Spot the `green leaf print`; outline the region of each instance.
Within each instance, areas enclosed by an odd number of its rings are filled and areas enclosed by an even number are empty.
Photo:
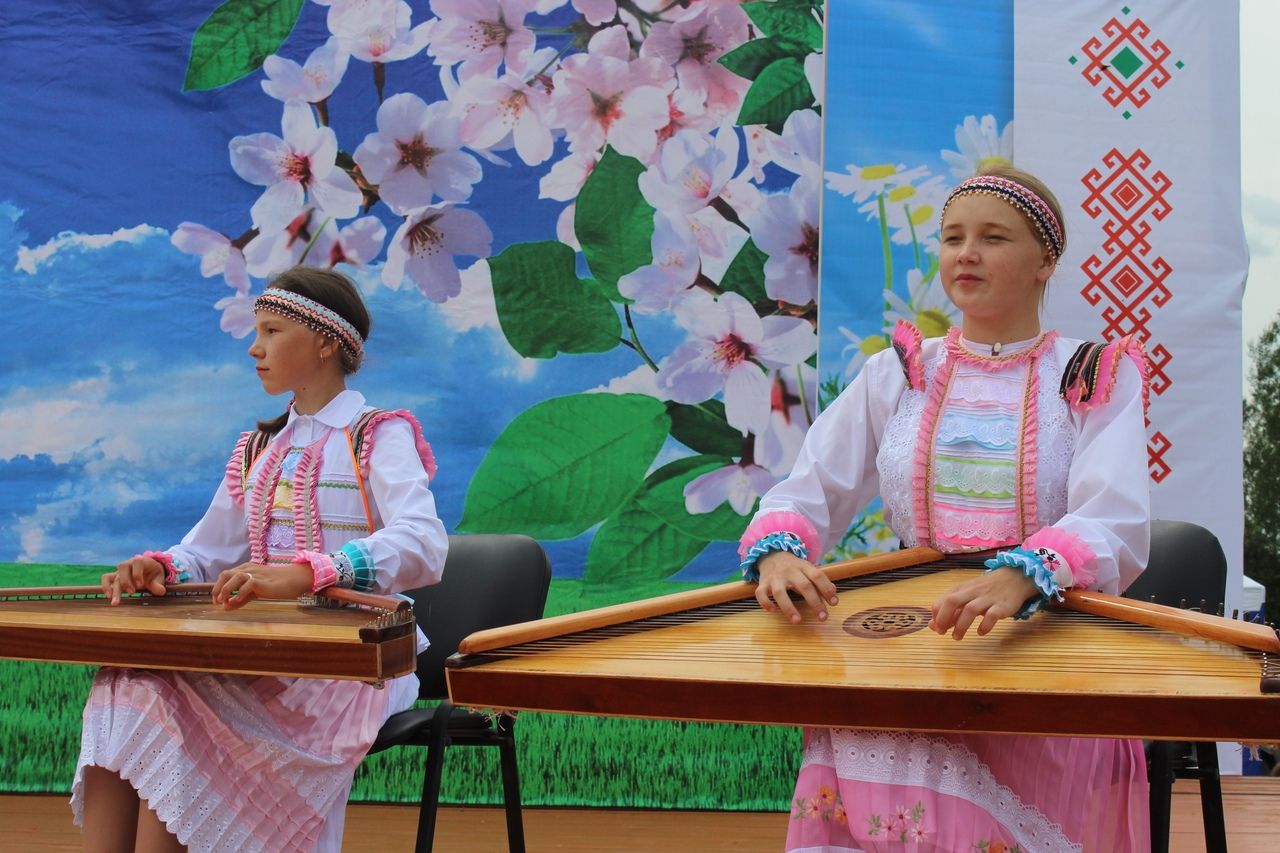
[[[654,210],[639,191],[638,177],[646,168],[639,160],[619,154],[610,147],[596,164],[579,193],[574,216],[575,233],[592,274],[614,301],[625,301],[616,288],[619,278],[652,261],[651,241],[654,229]]]
[[[574,537],[613,514],[639,486],[667,436],[672,422],[662,402],[644,395],[593,393],[565,396],[544,401],[519,414],[493,443],[470,482],[459,530],[465,532],[522,532],[537,538],[556,539]]]
[[[764,124],[772,131],[780,133],[786,120],[793,112],[811,107],[814,103],[813,94],[805,75],[802,61],[795,57],[784,57],[773,62],[762,71],[748,90],[743,100],[738,119],[738,125]]]
[[[182,91],[206,90],[217,88],[233,82],[258,69],[269,55],[275,52],[293,29],[305,0],[228,0],[213,11],[194,34]]]
[[[617,310],[595,283],[579,279],[574,271],[575,253],[571,248],[557,241],[515,244],[489,260],[495,304],[504,335],[515,350],[526,358],[551,358],[560,353],[592,353],[609,351],[619,344],[622,329]]]

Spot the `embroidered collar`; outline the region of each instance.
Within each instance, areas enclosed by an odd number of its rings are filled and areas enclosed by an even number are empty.
[[[961,332],[959,326],[953,326],[947,335],[946,346],[949,355],[958,361],[976,365],[988,370],[995,370],[1039,357],[1057,338],[1059,334],[1056,330],[1045,332],[1031,340],[1005,345],[1002,354],[994,356],[973,351],[961,337]]]
[[[325,426],[336,429],[345,428],[355,420],[364,406],[366,400],[361,393],[351,389],[345,389],[337,395],[311,418]],[[291,403],[286,428],[292,427],[299,418],[308,417],[299,414]]]

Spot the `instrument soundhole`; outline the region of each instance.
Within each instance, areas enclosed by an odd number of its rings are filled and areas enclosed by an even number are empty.
[[[843,623],[843,630],[853,636],[875,639],[883,639],[907,635],[919,631],[927,626],[931,618],[931,611],[927,608],[903,605],[872,608],[849,616]]]

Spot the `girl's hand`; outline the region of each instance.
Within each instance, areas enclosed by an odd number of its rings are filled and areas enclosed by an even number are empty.
[[[788,590],[794,590],[801,595],[820,621],[824,621],[828,614],[824,602],[834,605],[838,603],[835,586],[825,574],[811,563],[785,551],[776,551],[762,557],[756,565],[761,575],[754,596],[765,611],[781,610],[793,624],[802,621],[802,616],[788,594]]]
[[[167,592],[164,583],[165,567],[155,559],[148,557],[136,556],[117,565],[116,571],[106,573],[101,576],[101,588],[112,606],[119,604],[123,593],[148,591],[155,595],[163,595]]]
[[[1015,615],[1028,599],[1039,594],[1034,582],[1020,571],[1009,567],[1003,567],[954,587],[932,606],[933,615],[929,627],[941,635],[951,629],[954,640],[961,640],[975,620],[982,617],[977,629],[978,635],[987,635],[1000,619]]]
[[[258,598],[271,599],[291,599],[311,592],[314,581],[313,571],[308,564],[295,564],[268,566],[246,563],[220,573],[214,585],[212,596],[214,603],[223,605],[224,610],[237,609]]]

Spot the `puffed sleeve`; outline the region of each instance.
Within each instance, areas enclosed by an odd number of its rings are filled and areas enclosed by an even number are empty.
[[[852,383],[824,410],[809,429],[789,476],[762,497],[760,508],[740,541],[740,554],[746,556],[753,545],[768,535],[786,531],[803,541],[809,560],[815,561],[843,535],[855,516],[878,495],[879,485],[876,457],[886,424],[907,386],[902,366],[892,349],[872,356]]]
[[[448,548],[447,534],[437,514],[424,459],[425,442],[420,440],[416,424],[403,417],[390,417],[373,426],[372,445],[365,468],[373,510],[382,526],[371,535],[350,541],[332,556],[336,562],[353,571],[354,589],[384,594],[392,593],[437,583],[441,577]]]
[[[243,502],[234,501],[225,480],[220,485],[203,517],[183,538],[179,544],[167,549],[176,570],[187,574],[190,581],[213,581],[220,572],[246,562],[250,558]]]
[[[1144,378],[1133,358],[1115,358],[1114,381],[1102,403],[1072,414],[1079,430],[1068,478],[1067,512],[1060,520],[1027,538],[1026,549],[1049,548],[1068,565],[1072,585],[1116,594],[1127,588],[1146,566],[1150,541],[1150,505],[1144,408]]]

